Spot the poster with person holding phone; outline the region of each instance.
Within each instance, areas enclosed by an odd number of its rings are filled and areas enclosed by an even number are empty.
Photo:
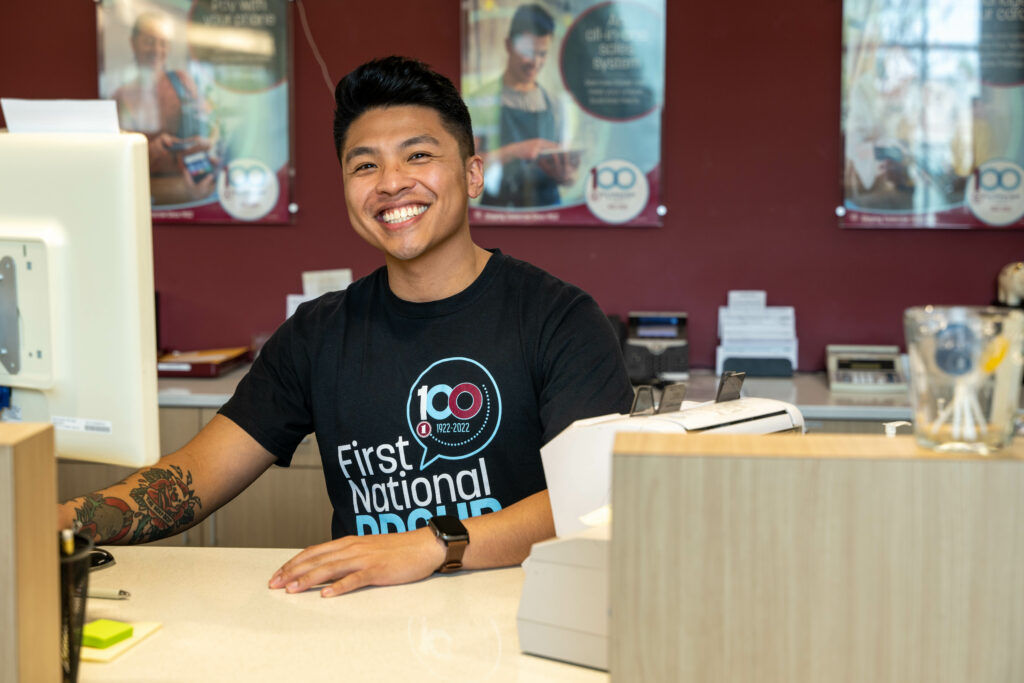
[[[287,0],[262,0],[244,5],[206,0],[105,0],[98,5],[100,34],[100,97],[116,101],[122,129],[143,133],[149,141],[150,182],[154,220],[164,222],[287,222],[291,191],[289,177],[291,158],[288,107],[287,56]]]
[[[598,224],[659,225],[660,123],[664,83],[664,0],[613,2],[593,0],[553,0],[530,2],[492,0],[486,3],[467,5],[464,11],[462,90],[473,119],[476,152],[484,159],[484,191],[471,210],[473,224]]]

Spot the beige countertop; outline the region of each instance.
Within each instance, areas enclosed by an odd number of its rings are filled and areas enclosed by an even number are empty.
[[[110,663],[82,662],[79,681],[157,681],[423,681],[608,681],[607,673],[520,653],[515,619],[524,575],[521,567],[438,575],[409,585],[363,589],[347,595],[325,599],[316,590],[294,595],[266,588],[270,575],[298,551],[289,549],[133,547],[111,547],[117,563],[89,575],[92,587],[129,590],[130,600],[88,599],[86,621],[102,618],[128,622],[162,622],[161,628]]]

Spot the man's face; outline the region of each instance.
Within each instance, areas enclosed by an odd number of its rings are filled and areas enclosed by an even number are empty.
[[[518,82],[535,82],[551,48],[552,35],[538,36],[530,34],[520,34],[506,40],[506,49],[508,53],[508,69]]]
[[[142,22],[131,41],[133,52],[138,65],[156,70],[162,69],[163,65],[166,61],[168,49],[168,39],[166,29],[157,22]]]
[[[369,110],[358,117],[349,127],[340,154],[344,178],[345,197],[350,220],[357,233],[392,259],[410,261],[441,248],[462,233],[468,238],[468,198],[478,196],[482,190],[482,161],[477,155],[463,160],[456,138],[446,130],[438,113],[429,107],[403,105]]]

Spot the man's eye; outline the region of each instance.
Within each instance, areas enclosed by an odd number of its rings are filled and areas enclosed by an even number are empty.
[[[410,160],[416,160],[428,158],[432,155],[426,152],[416,152],[410,155]]]
[[[360,164],[353,168],[353,173],[357,173],[374,167],[374,164],[368,162]]]

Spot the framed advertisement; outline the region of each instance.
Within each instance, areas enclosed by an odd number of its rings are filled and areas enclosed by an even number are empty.
[[[472,115],[477,152],[485,161],[485,190],[471,205],[470,220],[475,225],[596,225],[655,226],[661,224],[661,120],[664,98],[665,62],[665,0],[551,0],[526,4],[518,0],[472,0],[463,3],[462,92]]]
[[[291,70],[290,2],[283,0],[104,0],[98,3],[99,97],[116,101],[121,128],[144,133],[149,141],[150,179],[153,222],[178,223],[289,223],[292,197]]]
[[[843,11],[842,129],[844,160],[842,176],[844,203],[837,211],[842,227],[901,228],[1019,229],[1024,226],[1024,48],[1024,16],[1019,3],[990,0],[844,0]]]

